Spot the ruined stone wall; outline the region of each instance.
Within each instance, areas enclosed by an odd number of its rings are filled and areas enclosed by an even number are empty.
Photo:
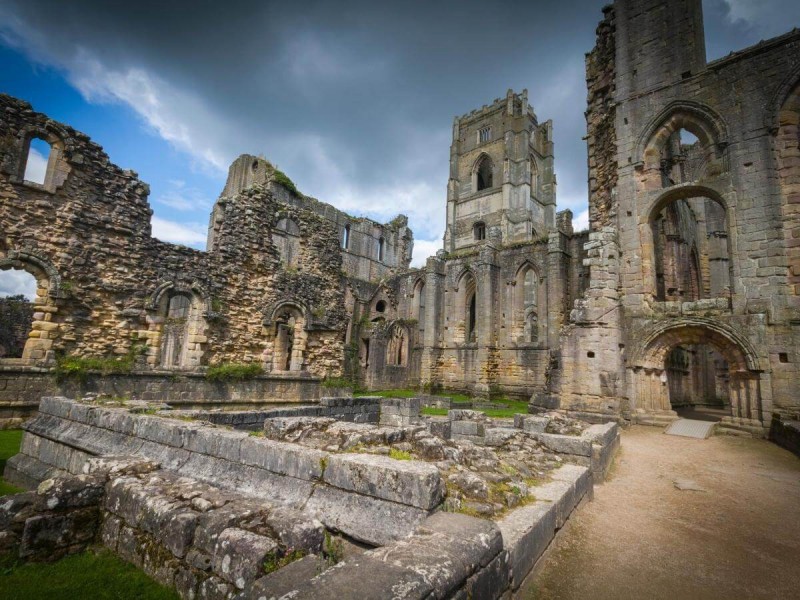
[[[313,212],[327,220],[337,229],[341,248],[342,269],[348,276],[366,281],[376,281],[400,270],[408,269],[413,249],[413,234],[404,215],[399,215],[389,223],[381,224],[367,218],[354,217],[328,204],[300,193],[289,179],[265,159],[249,155],[241,155],[230,167],[226,185],[212,212],[209,228],[209,250],[214,247],[218,228],[225,219],[220,208],[229,199],[249,188],[260,185],[268,189],[279,202],[296,208]]]
[[[332,223],[312,210],[278,201],[270,191],[256,186],[227,199],[218,209],[219,221],[211,251],[205,252],[161,242],[151,237],[148,188],[133,172],[120,169],[88,137],[33,111],[27,103],[0,95],[0,224],[0,268],[23,268],[36,275],[39,285],[27,364],[51,363],[56,352],[80,356],[127,356],[137,346],[144,346],[144,359],[136,363],[139,369],[160,365],[167,302],[175,293],[189,297],[192,305],[185,342],[187,359],[177,368],[190,368],[227,361],[267,363],[274,335],[273,324],[277,308],[286,303],[296,307],[303,317],[306,349],[299,369],[319,376],[340,374],[346,313],[343,300],[339,233]],[[301,231],[299,268],[291,272],[279,268],[279,253],[271,241],[271,232],[282,217],[294,219]],[[44,186],[22,180],[30,137],[40,137],[52,143],[51,164]]]
[[[799,79],[800,35],[796,30],[706,65],[703,43],[702,12],[699,0],[677,2],[616,0],[598,27],[597,45],[587,58],[588,111],[587,116],[590,178],[590,217],[593,233],[586,248],[590,253],[590,285],[584,300],[578,304],[564,336],[561,369],[553,374],[564,392],[562,404],[588,410],[655,414],[671,412],[664,362],[671,348],[705,342],[718,350],[731,367],[730,421],[746,430],[762,428],[772,413],[793,410],[799,401],[790,384],[798,376],[796,311],[790,284],[790,253],[785,218],[791,195],[778,185],[780,158],[797,152],[794,139],[775,138],[779,109]],[[684,201],[693,206],[720,206],[725,214],[725,232],[697,231],[698,245],[708,253],[701,263],[705,299],[697,301],[658,301],[653,221],[665,206]],[[683,129],[693,134],[699,142],[687,155],[679,178],[664,175],[670,166],[670,140]],[[732,290],[709,282],[725,273],[711,273],[706,261],[720,259],[728,245]],[[588,351],[601,358],[603,369],[592,369]]]
[[[588,91],[586,111],[589,183],[589,219],[591,227],[595,229],[609,225],[616,214],[613,196],[617,178],[616,165],[616,136],[615,121],[616,117],[614,100],[615,86],[615,28],[614,11],[608,6],[604,11],[604,18],[597,27],[597,41],[592,51],[586,55],[586,79]]]

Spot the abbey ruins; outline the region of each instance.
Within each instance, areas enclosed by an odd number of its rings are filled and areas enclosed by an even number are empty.
[[[545,510],[509,497],[498,517],[490,484],[452,477],[470,458],[460,442],[521,468],[515,453],[538,448],[535,470],[556,473],[558,511],[530,522],[553,531],[604,472],[617,442],[615,423],[667,424],[684,405],[705,405],[725,412],[719,429],[767,437],[771,428],[800,414],[800,30],[707,63],[700,1],[617,0],[605,9],[594,48],[586,57],[590,231],[575,232],[570,211],[557,212],[552,121],[540,121],[524,92],[512,92],[454,120],[443,248],[420,269],[409,269],[414,239],[404,215],[384,224],[352,216],[300,192],[265,159],[244,155],[235,160],[211,215],[206,252],[165,243],[151,237],[148,185],[114,164],[87,136],[34,111],[25,101],[0,95],[0,269],[25,269],[39,281],[33,321],[21,358],[0,360],[0,418],[16,423],[37,413],[11,471],[29,487],[53,475],[78,477],[89,490],[85,506],[105,506],[95,533],[129,560],[162,576],[188,597],[215,584],[223,598],[254,583],[253,575],[232,576],[221,567],[220,539],[169,538],[167,563],[147,556],[146,544],[165,524],[176,531],[231,504],[251,502],[234,494],[261,494],[254,480],[289,491],[276,501],[288,531],[239,526],[225,545],[268,552],[299,546],[318,550],[328,529],[377,548],[363,563],[381,562],[380,549],[408,542],[406,571],[424,579],[411,557],[433,539],[445,545],[456,527],[482,534],[488,545],[463,549],[467,567],[406,597],[459,597],[491,580],[494,597],[516,588],[540,553],[529,550],[535,532],[514,522],[516,511]],[[532,415],[504,425],[455,409],[447,420],[426,422],[415,402],[327,398],[326,380],[379,389],[405,388],[465,392],[478,399],[500,394],[529,400]],[[194,424],[68,401],[88,392],[167,405]],[[54,378],[51,371],[63,357],[114,357],[129,361],[126,371],[89,373],[82,381]],[[469,509],[493,520],[450,523],[438,512],[454,489],[462,489],[464,501],[490,506]],[[44,139],[52,148],[43,185],[23,180],[31,139]],[[203,376],[208,367],[228,363],[260,366],[265,373],[238,383],[212,382]],[[133,507],[144,494],[162,497],[176,512],[157,527]],[[394,466],[383,456],[335,454],[359,444],[410,452],[423,460]],[[259,405],[290,401],[314,406],[273,412]],[[350,577],[332,572],[324,586],[346,585]],[[345,513],[356,509],[367,515],[367,529]],[[266,441],[218,426],[265,432]],[[228,422],[210,408],[237,407]],[[399,487],[391,488],[380,476],[394,469]],[[304,582],[300,597],[314,597],[320,589]],[[191,499],[209,497],[213,509],[200,510]],[[568,432],[551,428],[561,418]]]

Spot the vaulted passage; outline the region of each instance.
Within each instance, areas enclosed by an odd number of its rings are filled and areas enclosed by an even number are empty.
[[[759,371],[755,367],[756,360],[751,350],[724,332],[710,327],[695,324],[673,327],[654,337],[647,345],[642,357],[632,361],[632,394],[636,410],[645,413],[667,412],[671,410],[692,410],[699,408],[720,416],[759,422],[763,420]]]

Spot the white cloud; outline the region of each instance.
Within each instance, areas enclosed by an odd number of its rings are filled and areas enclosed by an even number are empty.
[[[17,295],[21,294],[32,300],[36,297],[37,282],[33,276],[25,271],[19,270],[6,270],[0,272],[0,297]]]
[[[743,24],[752,29],[763,38],[767,38],[786,33],[791,27],[800,25],[800,4],[795,0],[722,0],[728,9],[727,19],[733,24]]]
[[[44,183],[46,173],[48,158],[43,155],[32,146],[29,151],[24,177],[26,181],[38,183]]]
[[[200,223],[185,223],[183,224],[153,216],[151,221],[153,237],[163,241],[191,246],[200,248],[204,248],[207,237],[207,226]]]
[[[573,217],[573,230],[577,232],[577,231],[581,231],[589,228],[589,216],[588,209],[586,209],[577,214],[577,216]]]
[[[194,211],[198,210],[209,211],[213,204],[213,201],[201,191],[196,188],[187,186],[185,181],[179,180],[169,180],[169,188],[166,192],[154,197],[154,201],[179,211]]]
[[[411,267],[424,267],[426,263],[427,258],[436,254],[437,251],[443,248],[443,244],[441,239],[437,239],[433,240],[415,240],[414,242],[413,257],[411,263]]]

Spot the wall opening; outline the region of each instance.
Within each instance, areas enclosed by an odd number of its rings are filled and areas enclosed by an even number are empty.
[[[651,223],[655,269],[655,298],[660,301],[694,301],[706,298],[729,297],[731,293],[731,266],[726,212],[721,203],[706,197],[691,197],[672,200],[656,213]]]
[[[475,173],[475,181],[476,191],[488,189],[493,187],[493,165],[491,160],[487,155],[483,155],[476,166]]]
[[[386,349],[386,364],[394,366],[406,366],[406,361],[408,353],[408,338],[403,328],[399,326],[395,326],[393,330]]]
[[[30,140],[27,155],[25,160],[24,179],[26,182],[45,185],[48,165],[52,148],[50,144],[42,138],[35,137]]]
[[[383,237],[381,237],[378,241],[378,260],[382,262],[384,261],[385,247],[385,241]]]
[[[417,343],[421,346],[424,342],[424,336],[426,312],[425,299],[425,284],[424,280],[419,280],[416,284],[414,290],[414,317],[417,321],[418,335],[418,339]]]
[[[718,419],[730,413],[729,387],[730,383],[730,365],[714,346],[707,344],[685,344],[674,347],[667,355],[665,365],[671,407],[680,414],[689,418]]]
[[[274,321],[274,334],[272,371],[299,371],[303,370],[306,343],[305,320],[301,311],[293,306],[284,306],[277,314]]]
[[[342,247],[345,249],[349,249],[350,245],[350,237],[351,227],[348,223],[344,229],[342,243]]]
[[[484,222],[478,222],[473,225],[473,236],[475,241],[481,241],[486,239],[486,227]]]
[[[695,135],[686,129],[681,128],[671,134],[661,151],[661,161],[662,187],[669,187],[675,185],[699,180],[704,177],[708,160],[707,151]]]
[[[23,270],[17,269],[0,271],[0,359],[19,359],[23,358],[33,325],[34,305],[37,295],[37,281],[33,275]]]

